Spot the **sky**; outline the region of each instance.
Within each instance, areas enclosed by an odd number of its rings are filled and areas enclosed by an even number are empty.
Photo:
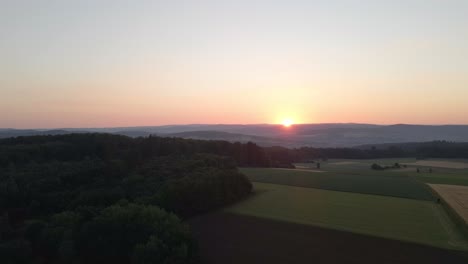
[[[98,127],[209,123],[226,124],[281,123],[285,118],[297,123],[325,123],[346,122],[386,124],[404,123],[423,124],[468,124],[468,0],[289,0],[285,1],[245,0],[228,1],[220,0],[181,1],[61,0],[0,0],[0,128],[39,128]]]

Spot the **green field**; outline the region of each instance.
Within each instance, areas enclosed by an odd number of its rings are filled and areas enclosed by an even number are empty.
[[[265,183],[254,183],[255,194],[250,198],[225,210],[229,212],[304,224],[313,225],[400,240],[410,241],[445,248],[467,250],[468,246],[467,242],[462,236],[440,205],[433,202],[363,194],[323,190]]]
[[[411,174],[411,177],[420,181],[427,183],[438,184],[461,185],[468,186],[468,172],[466,171],[462,173],[439,172],[430,174],[427,173],[423,174],[414,174],[416,173]]]
[[[312,172],[301,170],[288,170],[276,169],[254,168],[242,168],[241,172],[245,174],[251,181],[286,185],[302,187],[306,187],[357,193],[381,195],[406,198],[422,200],[433,200],[434,198],[428,187],[423,183],[403,173],[380,171],[372,171],[367,165],[362,168],[347,169],[348,172],[340,171]],[[325,170],[329,166],[325,166]]]
[[[337,172],[342,172],[351,173],[357,171],[361,173],[372,172],[369,167],[374,163],[385,166],[386,165],[392,165],[396,163],[413,163],[417,161],[415,158],[394,158],[392,159],[370,159],[366,160],[346,159],[331,159],[324,162],[320,160],[322,170]],[[305,167],[316,168],[316,164],[312,163],[297,163],[296,165]]]
[[[393,165],[394,163],[405,164],[403,163],[414,164],[419,161],[414,158],[396,158],[392,159],[355,160],[337,159],[333,159],[325,162],[321,162],[321,170],[325,171],[329,173],[350,175],[367,176],[385,176],[396,177],[400,176],[409,178],[424,183],[463,185],[468,186],[468,169],[461,169],[442,167],[433,167],[418,165],[409,165],[405,168],[397,169],[393,169],[382,171],[375,171],[370,169],[370,166],[374,163],[381,165]],[[424,160],[425,163],[444,161],[451,163],[459,163],[466,164],[468,161],[461,159],[430,159],[428,160]],[[295,165],[304,168],[316,169],[316,164],[312,163],[298,163]],[[417,168],[420,168],[420,173],[415,172]],[[429,173],[429,168],[432,168],[432,173]],[[381,193],[385,195],[392,195],[387,193]],[[395,195],[398,196],[405,197],[405,195]],[[375,192],[372,194],[380,194]]]
[[[301,163],[295,165],[300,169],[244,168],[240,170],[254,183],[255,195],[243,202],[227,209],[231,212],[297,223],[313,225],[399,240],[415,242],[444,248],[468,250],[468,242],[441,205],[435,202],[435,197],[426,183],[468,185],[468,170],[444,167],[433,167],[409,165],[400,169],[390,169],[383,171],[372,170],[370,166],[375,163],[385,166],[390,166],[396,163],[416,163],[416,159],[407,158],[403,159],[354,160],[329,160],[321,163],[320,172],[316,168],[316,163]],[[447,160],[449,165],[456,160]],[[415,171],[420,167],[420,172]]]

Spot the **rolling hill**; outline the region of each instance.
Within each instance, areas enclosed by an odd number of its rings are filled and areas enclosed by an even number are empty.
[[[40,130],[0,129],[0,138],[20,136],[73,133],[96,132],[119,134],[134,137],[153,135],[172,137],[192,138],[196,139],[237,141],[242,142],[252,141],[262,146],[273,146],[296,147],[304,146],[323,147],[350,147],[373,144],[411,142],[423,142],[439,140],[458,142],[468,142],[468,125],[410,125],[406,124],[388,125],[358,124],[350,123],[336,124],[300,124],[287,128],[280,125],[265,124],[243,125],[205,124],[158,126],[134,127],[99,128],[67,128],[52,130]]]

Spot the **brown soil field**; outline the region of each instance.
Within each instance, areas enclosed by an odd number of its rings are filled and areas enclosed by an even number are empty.
[[[446,203],[464,220],[468,226],[468,186],[449,185],[439,184],[428,184],[433,190],[437,192]]]
[[[468,263],[467,253],[441,249],[422,245],[374,237],[304,225],[283,222],[248,216],[220,212],[205,215],[194,218],[189,221],[195,236],[198,240],[202,262],[206,264],[224,264],[237,263],[241,264],[260,263],[272,264],[317,263],[325,264],[338,263],[357,263],[361,264],[390,263],[422,263],[426,264],[441,263]]]
[[[418,166],[437,167],[441,168],[458,169],[464,169],[468,168],[468,163],[451,161],[437,161],[425,160],[421,160],[413,163],[401,163],[405,165]]]

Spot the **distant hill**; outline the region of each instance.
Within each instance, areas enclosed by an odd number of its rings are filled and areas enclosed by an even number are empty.
[[[245,143],[250,141],[255,143],[261,146],[291,146],[289,147],[297,146],[301,146],[302,142],[296,142],[292,140],[281,138],[273,138],[258,136],[249,135],[236,133],[232,133],[219,131],[188,131],[186,132],[175,133],[169,134],[163,134],[163,136],[167,136],[174,137],[207,140],[223,140],[231,142],[238,142]]]
[[[0,129],[0,138],[5,138],[23,136],[47,135],[58,135],[74,133],[83,133],[83,131],[63,130],[42,130],[24,129],[26,130],[18,129]]]
[[[360,124],[350,123],[337,123],[325,124],[301,124],[286,128],[281,125],[264,124],[244,125],[203,124],[133,127],[99,128],[67,128],[52,130],[34,130],[0,129],[0,138],[22,136],[73,133],[95,132],[110,133],[134,137],[147,136],[151,134],[161,136],[189,138],[225,140],[233,142],[237,141],[242,142],[251,141],[263,146],[273,146],[296,147],[304,146],[321,147],[352,147],[373,144],[411,142],[445,141],[468,142],[468,125],[411,125],[407,124],[387,125]]]

